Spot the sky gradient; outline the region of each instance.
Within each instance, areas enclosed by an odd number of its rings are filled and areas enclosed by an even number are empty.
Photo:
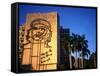
[[[26,17],[28,13],[39,13],[37,12],[41,13],[56,12],[58,13],[59,17],[59,25],[63,26],[65,28],[69,28],[71,33],[75,33],[80,35],[85,34],[86,38],[88,41],[88,45],[91,52],[95,52],[96,50],[96,8],[85,8],[81,7],[83,8],[79,7],[78,8],[74,7],[64,7],[56,6],[58,7],[54,6],[47,6],[31,5],[19,5],[19,25],[23,25],[26,21]]]

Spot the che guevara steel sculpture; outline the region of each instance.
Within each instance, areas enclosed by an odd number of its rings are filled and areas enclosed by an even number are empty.
[[[38,65],[40,68],[40,64],[50,61],[50,56],[52,55],[52,51],[51,48],[52,48],[49,44],[51,41],[52,33],[51,29],[51,25],[47,20],[43,19],[36,19],[32,21],[30,25],[30,27],[27,31],[26,39],[28,42],[29,43],[36,44],[40,44],[38,45],[44,44],[44,47],[49,49],[44,52],[45,53],[39,52],[42,50],[40,49],[38,50],[40,55],[38,56],[40,57],[39,60],[39,65]],[[32,65],[32,59],[31,57],[31,62],[30,62]],[[45,60],[46,57],[47,60]]]
[[[30,29],[28,31],[27,29],[27,34],[26,39],[27,41],[32,43],[32,41],[41,41],[43,43],[44,42],[46,48],[50,48],[51,46],[48,44],[51,40],[52,34],[51,27],[50,23],[46,20],[42,19],[36,19],[32,21],[30,25]],[[32,32],[32,35],[30,35],[30,32]]]

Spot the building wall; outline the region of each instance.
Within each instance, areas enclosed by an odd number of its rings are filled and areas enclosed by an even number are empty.
[[[68,51],[66,49],[66,53],[64,50],[62,46],[63,46],[64,42],[66,39],[65,40],[66,36],[69,36],[70,34],[70,30],[67,28],[63,28],[61,25],[60,27],[60,58],[59,56],[60,60],[60,64],[59,62],[60,66],[59,68],[61,69],[63,65],[64,66],[63,69],[65,68],[69,68],[69,62]]]
[[[22,65],[26,65],[31,64],[32,66],[32,70],[50,70],[57,69],[57,13],[55,12],[51,12],[49,13],[36,13],[28,14],[26,19],[26,23],[23,25],[25,29],[24,40],[24,47],[23,54]],[[33,20],[33,24],[32,22]]]

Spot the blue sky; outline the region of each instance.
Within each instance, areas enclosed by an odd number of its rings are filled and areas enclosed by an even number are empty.
[[[65,28],[69,28],[71,33],[75,33],[80,35],[85,34],[86,36],[87,41],[88,39],[88,45],[89,47],[88,48],[92,51],[90,52],[95,52],[96,50],[96,9],[94,8],[85,8],[81,7],[83,8],[77,7],[79,8],[73,7],[64,7],[56,6],[58,7],[54,6],[47,6],[31,5],[27,5],[23,4],[25,5],[19,5],[19,25],[23,25],[25,23],[26,19],[26,15],[29,13],[38,13],[36,12],[44,13],[53,12],[57,12],[59,16],[59,22],[60,20],[59,24],[60,23],[59,25],[63,26]]]

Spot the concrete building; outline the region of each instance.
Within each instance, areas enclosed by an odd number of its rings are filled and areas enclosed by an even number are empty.
[[[57,68],[57,24],[58,26],[57,21],[57,13],[55,12],[51,12],[49,13],[36,13],[28,14],[26,20],[25,24],[21,26],[20,25],[20,30],[23,26],[24,30],[23,34],[24,33],[23,37],[20,36],[19,41],[20,42],[22,38],[24,38],[23,41],[23,47],[22,47],[23,49],[22,54],[18,54],[21,55],[23,55],[19,57],[21,62],[21,64],[23,67],[24,70],[26,65],[26,67],[29,67],[25,69],[36,70],[56,70]],[[20,43],[19,45],[21,45]]]

